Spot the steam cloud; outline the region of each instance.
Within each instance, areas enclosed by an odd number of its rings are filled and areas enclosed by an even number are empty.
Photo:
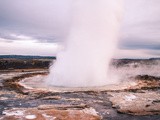
[[[57,54],[57,60],[50,70],[50,74],[47,79],[48,83],[51,85],[57,86],[76,87],[101,86],[108,84],[112,82],[108,76],[109,63],[112,57],[117,44],[118,35],[118,31],[120,26],[121,17],[123,8],[123,4],[122,0],[74,0],[72,3],[72,19],[69,33],[65,40],[67,40],[65,49]]]

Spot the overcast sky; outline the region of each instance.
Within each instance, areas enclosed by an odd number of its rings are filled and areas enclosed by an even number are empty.
[[[59,44],[64,40],[66,35],[69,30],[71,11],[70,12],[72,0],[0,0],[0,54],[12,54],[35,55],[54,55],[59,49]],[[117,52],[115,53],[115,57],[120,58],[139,58],[160,57],[160,0],[125,0],[124,18],[120,32],[120,38]]]

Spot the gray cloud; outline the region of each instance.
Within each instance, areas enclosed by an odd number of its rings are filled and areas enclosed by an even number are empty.
[[[119,42],[119,46],[117,46],[121,49],[132,50],[138,49],[153,50],[159,51],[160,49],[160,15],[159,17],[160,11],[160,1],[158,0],[150,0],[152,1],[146,0],[126,0],[126,6],[124,20],[123,25],[121,30],[122,36],[121,34],[121,39]]]
[[[64,0],[59,1],[55,0],[33,0],[35,1],[30,0],[24,1],[26,0],[0,0],[0,37],[8,39],[16,40],[9,34],[13,34],[30,36],[37,39],[42,42],[55,42],[63,40],[64,36],[67,34],[69,26],[69,13],[70,9],[69,4],[71,2]]]
[[[160,50],[160,42],[153,42],[150,40],[149,39],[147,43],[146,41],[145,43],[146,39],[134,38],[127,38],[126,42],[124,39],[123,42],[120,43],[119,46],[120,49],[135,49],[133,50],[138,49],[143,49],[156,50]],[[153,41],[157,41],[159,40],[155,40]]]
[[[138,23],[130,26],[130,28],[127,28],[123,31],[127,31],[125,33],[126,35],[121,37],[121,41],[119,43],[119,48],[122,49],[145,49],[160,50],[160,20],[156,20],[154,21],[146,21],[142,23]]]
[[[74,0],[0,0],[0,38],[3,38],[10,42],[18,39],[17,37],[12,35],[13,34],[18,35],[16,36],[22,35],[31,37],[38,40],[40,42],[46,42],[48,43],[64,41],[65,37],[68,33],[70,24],[70,20],[72,11],[70,6]],[[124,19],[123,24],[121,30],[121,38],[119,42],[119,49],[146,49],[150,50],[159,51],[160,49],[160,0],[125,0],[125,8]]]

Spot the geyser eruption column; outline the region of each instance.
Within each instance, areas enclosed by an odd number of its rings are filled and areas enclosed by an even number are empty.
[[[120,23],[122,8],[122,0],[73,0],[72,7],[72,16],[71,27],[67,38],[67,42],[66,49],[58,54],[56,62],[51,68],[50,74],[48,78],[48,83],[55,86],[79,87],[96,86],[102,86],[110,83],[110,79],[108,79],[107,74],[110,61],[113,55],[113,52],[115,48],[117,43],[118,33]]]

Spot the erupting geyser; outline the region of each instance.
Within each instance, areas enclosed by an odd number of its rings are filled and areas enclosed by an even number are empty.
[[[57,56],[57,60],[55,64],[51,67],[50,74],[47,79],[48,83],[51,85],[57,86],[76,87],[100,86],[103,86],[110,83],[110,80],[107,75],[110,61],[113,56],[113,52],[117,45],[118,33],[120,25],[122,9],[122,0],[73,0],[72,5],[72,19],[69,33],[66,39],[67,42],[65,50],[61,51]]]

